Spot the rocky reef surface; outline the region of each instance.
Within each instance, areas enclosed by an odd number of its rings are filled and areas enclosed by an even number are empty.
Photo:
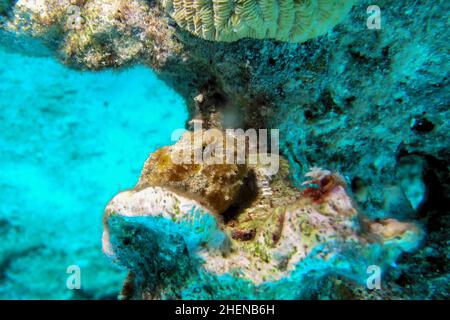
[[[239,168],[235,165],[175,164],[170,155],[183,144],[189,146],[193,133],[187,132],[174,147],[160,149],[151,155],[144,168],[139,182],[134,189],[119,194],[107,205],[104,222],[103,251],[130,272],[121,297],[125,299],[288,299],[309,298],[322,285],[320,280],[330,274],[341,275],[360,284],[366,284],[368,267],[375,266],[381,271],[394,262],[402,252],[410,252],[417,248],[423,238],[423,231],[413,223],[406,223],[391,219],[371,221],[358,212],[346,192],[343,178],[329,171],[314,167],[307,175],[312,179],[305,182],[318,187],[309,187],[302,192],[292,186],[288,176],[287,165],[281,158],[282,167],[275,176],[268,178],[261,164],[243,165]],[[263,184],[270,194],[262,190]],[[206,134],[202,131],[195,134]]]
[[[86,69],[118,68],[137,63],[143,63],[155,70],[161,78],[184,97],[192,119],[202,120],[206,128],[278,128],[280,132],[280,151],[289,163],[289,177],[278,177],[281,193],[275,193],[273,200],[283,199],[277,207],[295,222],[303,219],[314,230],[327,232],[333,226],[339,229],[330,233],[338,238],[351,238],[358,256],[350,257],[343,253],[337,264],[356,264],[364,256],[383,257],[381,265],[394,264],[393,268],[385,268],[386,290],[361,293],[347,282],[361,280],[351,267],[332,268],[333,263],[318,263],[321,274],[305,287],[312,288],[320,282],[322,288],[333,288],[329,297],[355,297],[359,294],[385,298],[425,298],[448,297],[448,157],[449,109],[447,35],[449,2],[443,1],[380,1],[382,24],[381,30],[369,30],[366,24],[369,1],[356,1],[350,13],[338,19],[343,21],[325,35],[300,44],[258,39],[244,39],[228,43],[206,40],[193,35],[187,26],[171,18],[158,1],[67,0],[1,1],[2,37],[14,49],[25,50],[30,37],[37,39],[60,60],[73,68]],[[209,181],[209,188],[222,188],[230,194],[216,209],[205,195],[215,196],[204,185],[198,186],[188,167],[183,174],[158,181],[159,176],[145,169],[137,188],[115,198],[107,209],[107,235],[113,234],[117,242],[106,246],[106,251],[132,271],[123,297],[172,297],[186,279],[197,279],[215,274],[232,274],[233,254],[242,258],[239,271],[244,273],[242,286],[253,292],[264,292],[270,297],[277,284],[302,280],[308,267],[298,267],[306,250],[300,250],[288,259],[276,250],[292,240],[292,233],[282,230],[276,246],[268,251],[280,259],[273,273],[274,260],[263,263],[259,276],[267,276],[267,286],[260,290],[259,279],[245,271],[244,264],[255,265],[251,252],[258,250],[241,248],[240,239],[211,248],[215,241],[200,250],[199,234],[233,240],[232,233],[217,216],[229,210],[228,201],[247,204],[242,208],[231,207],[233,221],[255,205],[252,201],[236,200],[235,182],[255,171],[248,168],[223,168],[224,172],[210,175],[224,179]],[[311,198],[298,193],[304,176],[311,166],[320,166],[341,173],[348,187],[344,190],[343,183],[334,184],[325,203],[348,202],[347,206],[328,209],[304,202]],[[185,202],[208,227],[207,231],[183,230],[184,223],[155,221],[170,221],[179,202]],[[173,245],[175,252],[161,252],[161,264],[168,263],[168,270],[160,270],[144,251],[156,252],[169,240],[180,245]],[[211,268],[209,273],[200,272],[191,252],[205,252],[204,261],[222,266],[223,270]],[[203,288],[195,297],[209,297],[204,292],[211,290],[210,297],[224,297],[228,289],[219,289],[225,282],[210,279],[214,289]],[[403,242],[416,246],[421,229],[425,230],[424,242],[419,250],[399,256]],[[236,230],[241,237],[253,239],[243,245],[259,243],[259,230]],[[160,197],[166,197],[171,204],[166,216],[160,217],[153,208],[160,208]],[[392,247],[386,243],[386,234],[395,235],[408,234]],[[186,273],[183,279],[169,277],[177,272],[186,262]],[[154,277],[161,272],[168,282],[157,282]],[[314,225],[313,217],[325,220],[325,225]],[[327,297],[325,291],[311,291],[319,298]],[[294,292],[290,297],[309,296],[306,292]],[[319,247],[330,239],[326,236],[315,243]],[[418,224],[401,224],[397,220],[414,220]],[[345,252],[346,240],[337,245]],[[189,212],[180,210],[183,222]],[[338,230],[345,225],[350,229],[345,233]],[[329,216],[339,217],[338,221],[329,222]],[[224,251],[237,252],[223,258]],[[279,264],[291,272],[287,277]],[[163,260],[172,254],[181,258]],[[294,199],[287,201],[285,191]],[[302,210],[315,213],[309,217]],[[295,223],[282,222],[292,227]]]

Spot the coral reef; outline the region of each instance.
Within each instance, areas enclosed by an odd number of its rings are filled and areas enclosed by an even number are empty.
[[[114,261],[131,271],[121,298],[167,299],[172,298],[218,299],[227,298],[289,299],[310,297],[312,291],[323,278],[330,274],[339,274],[358,283],[365,283],[369,266],[374,265],[384,269],[395,261],[402,252],[410,252],[417,248],[424,234],[415,224],[400,222],[394,219],[371,221],[364,218],[358,213],[343,186],[339,184],[319,186],[324,201],[319,203],[291,186],[286,171],[282,171],[272,178],[268,187],[273,190],[267,204],[262,206],[264,195],[259,187],[254,188],[249,201],[245,207],[237,194],[232,198],[242,206],[213,214],[194,198],[190,198],[171,188],[138,185],[135,189],[120,193],[106,207],[103,249]],[[257,171],[261,168],[257,165],[247,169],[256,186],[261,186]],[[332,173],[322,169],[320,176],[324,180],[332,179]],[[217,168],[212,164],[210,170],[218,170],[216,175],[226,175],[227,171]],[[155,175],[158,181],[158,171],[149,172],[144,169],[142,175]],[[218,182],[213,184],[218,188],[227,186]],[[315,170],[311,175],[316,176],[319,171]],[[185,175],[183,179],[189,180],[191,176]],[[211,185],[202,185],[206,189],[210,189]],[[277,204],[276,200],[282,200],[283,204]],[[194,174],[198,171],[189,167]],[[196,192],[201,192],[196,185]]]
[[[340,172],[342,176],[316,180],[331,189],[305,191],[318,205],[337,188],[346,184],[360,211],[371,219],[382,219],[383,223],[367,224],[371,238],[389,237],[382,241],[389,246],[396,239],[389,236],[404,229],[389,219],[420,220],[428,233],[423,246],[417,253],[403,254],[398,261],[401,266],[386,273],[390,286],[383,297],[448,297],[448,287],[439,285],[448,278],[449,266],[447,257],[449,233],[448,196],[449,166],[448,135],[449,129],[447,36],[449,2],[388,1],[382,1],[382,26],[380,30],[368,30],[367,25],[367,7],[373,3],[366,0],[356,1],[349,14],[333,29],[304,43],[284,43],[266,39],[266,34],[228,43],[222,42],[233,39],[224,34],[196,29],[197,20],[185,21],[186,15],[175,14],[167,2],[139,1],[76,1],[80,18],[76,24],[67,24],[70,1],[36,0],[20,0],[16,3],[2,2],[1,34],[35,37],[40,40],[62,61],[72,67],[83,69],[117,68],[135,63],[143,63],[154,69],[162,80],[175,89],[186,100],[191,118],[204,120],[205,127],[226,128],[280,128],[280,151],[289,162],[291,182],[299,188],[310,166],[322,166]],[[301,197],[295,189],[285,188],[283,179],[275,177],[273,183],[279,183],[281,195],[274,199],[275,203]],[[250,225],[230,233],[231,240],[247,239],[251,242],[258,238],[258,232]],[[169,192],[191,189],[196,175],[189,175],[192,179],[176,186]],[[257,221],[264,220],[266,210],[255,210]],[[246,22],[256,17],[249,8],[248,14],[239,21]],[[235,209],[230,203],[223,202],[219,209],[227,208]],[[335,281],[331,278],[323,288],[333,287]],[[150,183],[142,189],[157,187],[156,183]],[[326,3],[330,1],[310,1],[300,3]],[[194,34],[205,37],[223,41],[209,41]],[[203,204],[206,210],[209,202],[207,196]],[[230,190],[229,199],[234,199],[234,191]],[[192,18],[196,8],[189,7]],[[184,0],[176,5],[190,4]],[[234,17],[230,23],[238,23]]]
[[[20,0],[15,5],[2,27],[7,30],[33,36],[42,40],[48,46],[60,52],[62,57],[68,64],[80,67],[87,67],[91,69],[98,69],[114,65],[121,65],[138,61],[142,58],[161,64],[167,57],[179,51],[177,43],[171,40],[172,31],[162,14],[142,0],[125,1],[125,0],[107,2],[100,0],[91,1],[47,0],[32,1]]]
[[[180,26],[194,34],[208,40],[231,42],[244,38],[271,39],[293,42],[302,42],[325,33],[343,18],[352,7],[354,1],[350,0],[329,1],[311,0],[305,1],[283,0],[265,0],[261,1],[249,0],[166,0],[161,3],[165,9],[176,21]]]

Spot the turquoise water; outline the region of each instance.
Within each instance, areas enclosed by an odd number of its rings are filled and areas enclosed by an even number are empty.
[[[0,289],[0,299],[27,299],[116,298],[125,273],[114,268],[101,252],[102,213],[106,204],[115,194],[134,185],[145,160],[156,148],[170,144],[172,130],[183,127],[188,115],[182,99],[162,83],[149,68],[139,66],[120,71],[84,72],[70,70],[50,57],[29,57],[4,51],[0,49]],[[66,288],[67,268],[73,264],[81,268],[82,290],[70,290]]]

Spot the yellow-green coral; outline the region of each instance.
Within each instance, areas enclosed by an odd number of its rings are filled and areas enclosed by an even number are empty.
[[[172,16],[181,27],[202,38],[210,40],[229,42],[238,40],[243,38],[272,39],[291,42],[302,42],[325,33],[340,21],[349,11],[356,0],[163,0],[162,4],[167,12]]]

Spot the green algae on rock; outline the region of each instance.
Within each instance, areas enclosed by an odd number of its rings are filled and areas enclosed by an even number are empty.
[[[112,1],[100,0],[87,1],[83,0],[46,0],[32,1],[22,0],[17,2],[12,11],[14,16],[3,26],[6,30],[16,32],[30,34],[42,40],[49,46],[59,51],[62,60],[67,64],[80,68],[99,69],[111,66],[118,66],[132,63],[142,59],[146,60],[150,63],[160,63],[178,51],[178,44],[172,40],[173,28],[170,27],[164,14],[143,0],[116,0]]]

